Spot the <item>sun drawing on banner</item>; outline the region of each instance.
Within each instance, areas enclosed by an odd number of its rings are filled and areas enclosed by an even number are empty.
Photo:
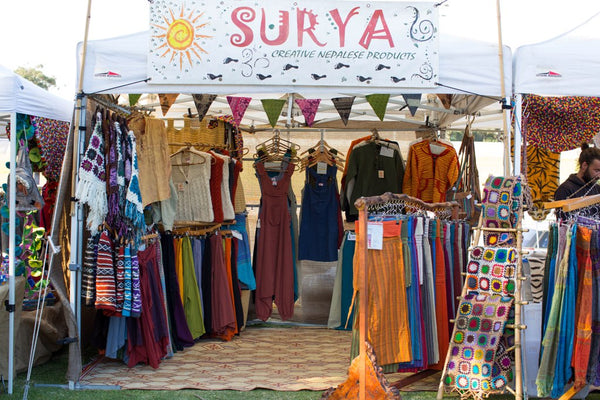
[[[202,61],[201,53],[209,53],[197,43],[199,39],[211,38],[212,36],[197,33],[209,24],[201,21],[202,13],[197,14],[197,10],[193,10],[186,16],[184,11],[185,7],[183,4],[181,10],[178,16],[169,8],[170,17],[164,14],[161,18],[165,21],[166,25],[152,24],[157,28],[165,32],[154,36],[164,43],[157,47],[157,50],[166,48],[160,57],[165,58],[170,57],[170,63],[178,59],[180,70],[182,69],[186,58],[192,68],[193,66],[193,58],[196,57]]]

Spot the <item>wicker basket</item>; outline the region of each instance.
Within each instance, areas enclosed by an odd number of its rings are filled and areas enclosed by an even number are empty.
[[[167,119],[167,135],[170,152],[172,153],[179,149],[183,143],[189,143],[198,147],[222,147],[225,143],[225,122],[223,121],[206,117],[201,121],[196,118],[190,118],[184,117],[184,126],[180,129],[175,128],[173,119]],[[172,145],[172,143],[180,143],[177,145]],[[197,145],[200,143],[205,145]]]

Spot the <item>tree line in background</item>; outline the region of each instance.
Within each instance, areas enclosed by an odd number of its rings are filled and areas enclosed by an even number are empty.
[[[43,66],[44,65],[40,64],[34,67],[23,67],[21,66],[14,70],[15,73],[30,81],[36,85],[46,90],[52,87],[56,86],[56,78],[46,75],[42,70]]]
[[[499,142],[502,132],[494,130],[472,130],[471,132],[476,142]],[[450,130],[446,132],[448,140],[453,141],[462,141],[464,130]]]

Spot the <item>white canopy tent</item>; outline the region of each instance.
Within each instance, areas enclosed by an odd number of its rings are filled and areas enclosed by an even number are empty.
[[[406,120],[396,114],[398,107],[406,103],[402,100],[394,101],[393,97],[405,94],[453,94],[452,108],[438,113],[435,121],[437,126],[444,127],[465,115],[470,115],[496,100],[471,94],[496,97],[500,100],[501,93],[499,60],[497,44],[444,35],[440,35],[439,56],[439,77],[434,88],[425,89],[405,88],[394,85],[384,88],[369,88],[343,89],[345,93],[340,93],[340,87],[332,86],[280,86],[259,84],[250,86],[212,85],[186,85],[158,84],[147,80],[147,59],[149,43],[149,30],[125,36],[87,42],[83,81],[83,90],[84,94],[101,93],[119,94],[136,93],[142,94],[157,93],[207,93],[221,95],[252,94],[253,98],[263,98],[267,95],[290,93],[299,93],[305,97],[319,97],[323,98],[318,114],[332,112],[331,117],[338,117],[328,98],[346,95],[364,95],[372,93],[386,93],[392,96],[386,116],[391,120],[401,122]],[[512,80],[511,69],[511,50],[504,45],[504,55],[505,87],[510,88]],[[252,113],[252,110],[261,110],[260,106],[255,107],[251,105],[246,120],[266,120],[264,113]],[[78,71],[80,71],[83,55],[83,43],[79,43],[77,50]],[[223,99],[216,98],[215,107],[228,103]],[[179,101],[192,103],[190,96],[181,96]]]
[[[15,205],[16,179],[15,175],[16,163],[16,136],[14,132],[16,125],[16,117],[17,113],[57,120],[71,122],[73,111],[73,102],[55,96],[9,70],[4,67],[0,66],[0,119],[9,119],[13,131],[10,142],[10,197],[8,202],[10,211],[9,222],[9,307],[15,308],[15,236],[16,220]],[[12,395],[13,385],[14,345],[14,312],[10,312],[9,316],[8,383],[8,392]]]
[[[600,78],[598,74],[600,70],[600,54],[596,50],[600,45],[600,38],[597,27],[600,22],[600,13],[596,13],[582,24],[567,32],[554,38],[538,43],[519,47],[515,52],[513,60],[513,92],[516,96],[516,106],[515,115],[517,122],[515,145],[520,147],[521,137],[521,94],[531,94],[561,96],[600,96]],[[520,170],[520,160],[515,159],[515,171]],[[520,148],[515,148],[515,156],[520,157]]]

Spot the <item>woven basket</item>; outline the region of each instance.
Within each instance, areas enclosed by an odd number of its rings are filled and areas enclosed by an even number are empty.
[[[174,120],[170,119],[167,120],[167,136],[171,154],[181,147],[181,145],[171,145],[171,143],[189,143],[198,147],[222,147],[225,143],[225,122],[220,120],[212,119],[206,116],[201,122],[196,118],[190,118],[184,117],[184,126],[180,129],[174,128]],[[198,145],[200,143],[205,145]]]

